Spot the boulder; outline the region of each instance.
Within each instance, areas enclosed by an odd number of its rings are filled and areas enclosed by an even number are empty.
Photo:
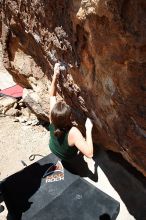
[[[9,109],[13,108],[15,104],[17,101],[18,100],[12,97],[7,96],[3,96],[1,97],[0,98],[0,114],[5,114]]]
[[[23,99],[24,103],[26,103],[29,108],[37,117],[38,118],[45,121],[49,121],[49,106],[48,102],[43,95],[44,99],[42,100],[41,96],[32,90],[30,89],[24,89],[23,94]],[[24,110],[26,111],[26,107]],[[49,96],[48,99],[49,101]]]
[[[13,108],[8,109],[5,113],[6,116],[15,116],[19,115],[19,110],[13,107]]]
[[[53,67],[56,61],[63,61],[67,66],[67,72],[61,75],[58,85],[58,92],[63,99],[72,107],[74,116],[83,131],[84,124],[86,117],[92,118],[94,124],[93,135],[94,142],[114,151],[119,152],[132,164],[146,176],[146,73],[146,0],[117,0],[69,0],[48,1],[34,0],[30,1],[22,0],[5,0],[3,3],[2,39],[3,47],[3,61],[6,68],[12,75],[16,82],[32,92],[35,96],[39,97],[37,101],[29,94],[26,96],[25,100],[34,112],[45,120],[49,120],[48,118],[49,102],[47,86],[52,77],[53,71]]]

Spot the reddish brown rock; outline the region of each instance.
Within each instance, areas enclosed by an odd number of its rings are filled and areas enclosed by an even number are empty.
[[[1,42],[2,28],[2,2],[0,0],[0,42]]]
[[[3,4],[3,26],[2,30],[3,50],[3,56],[5,67],[10,71],[13,76],[15,81],[36,93],[42,98],[41,109],[47,109],[43,103],[47,104],[48,100],[47,89],[47,81],[51,79],[52,71],[54,63],[58,60],[63,61],[68,65],[68,69],[67,73],[61,76],[58,88],[60,94],[72,107],[77,121],[83,126],[84,121],[87,116],[92,118],[94,122],[94,142],[99,143],[109,149],[119,152],[131,163],[146,176],[146,73],[146,0],[79,0],[71,0],[45,1],[37,0],[35,1],[5,0]]]

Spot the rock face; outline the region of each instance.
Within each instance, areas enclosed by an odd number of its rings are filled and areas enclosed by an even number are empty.
[[[2,1],[0,1],[0,42],[1,42],[2,28]]]
[[[3,3],[2,43],[3,41],[3,61],[5,66],[13,76],[14,80],[33,93],[37,93],[38,103],[47,121],[48,109],[49,109],[47,83],[51,79],[53,66],[58,60],[66,63],[68,68],[67,73],[61,75],[58,86],[58,92],[72,107],[77,122],[83,127],[86,116],[93,118],[94,126],[94,130],[93,134],[94,142],[101,144],[105,147],[114,151],[119,152],[131,163],[146,176],[146,69],[146,0],[140,0],[66,0],[50,1],[34,0],[30,1],[22,0],[5,0]]]

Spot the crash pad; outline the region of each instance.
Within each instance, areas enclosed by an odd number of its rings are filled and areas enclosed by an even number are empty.
[[[10,96],[16,98],[22,97],[23,93],[23,88],[22,87],[18,85],[14,85],[14,86],[4,89],[0,91],[0,94]]]
[[[115,220],[118,214],[119,210],[119,203],[115,200],[88,182],[83,178],[70,172],[62,166],[62,164],[55,155],[51,154],[37,162],[10,176],[2,182],[2,191],[4,200],[8,209],[10,219],[15,220],[32,220],[49,220],[47,219],[56,220],[78,220],[76,219],[85,220],[99,220],[97,219]],[[49,174],[49,177],[45,175],[47,170]]]

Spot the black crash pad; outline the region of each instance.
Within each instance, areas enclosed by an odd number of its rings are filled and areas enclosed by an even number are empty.
[[[49,156],[45,157],[37,162],[25,168],[21,171],[12,175],[5,180],[2,184],[2,191],[5,203],[8,209],[8,219],[15,220],[58,220],[97,220],[101,219],[106,220],[115,220],[118,214],[119,210],[119,203],[115,200],[95,187],[84,179],[78,176],[71,173],[64,168],[64,180],[57,181],[53,182],[46,182],[46,178],[42,178],[45,172],[48,168],[48,164],[57,162],[58,158],[51,154]]]

